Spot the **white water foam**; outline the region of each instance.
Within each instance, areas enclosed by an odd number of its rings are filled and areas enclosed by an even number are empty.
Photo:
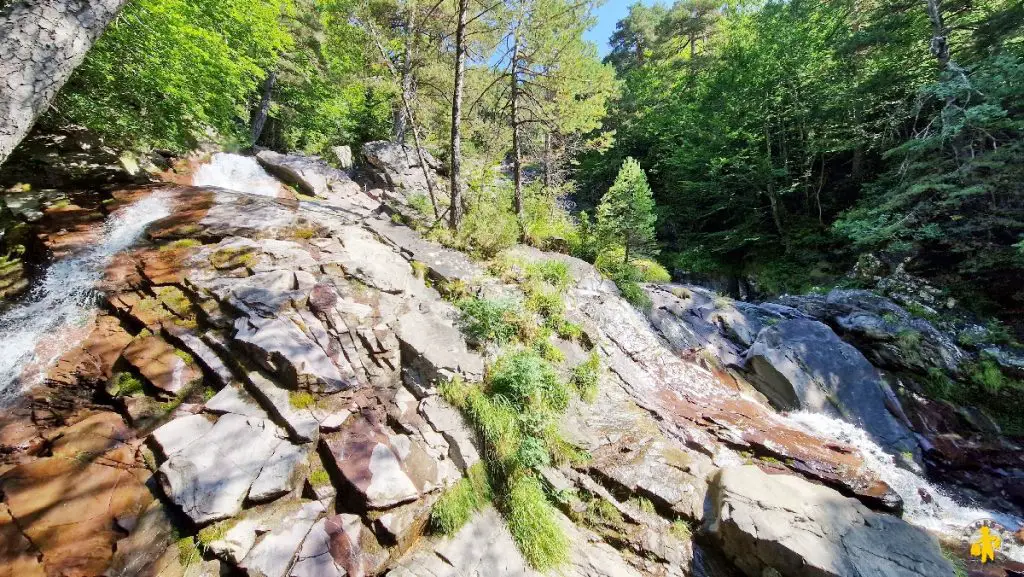
[[[47,369],[64,353],[77,343],[74,338],[51,338],[59,333],[63,336],[74,333],[73,328],[82,326],[95,311],[96,283],[101,280],[106,267],[114,255],[134,244],[149,224],[169,214],[168,202],[158,192],[146,198],[114,212],[104,224],[101,239],[96,245],[80,253],[53,263],[25,301],[0,316],[0,406],[8,403],[27,387],[39,382]],[[45,348],[37,346],[45,339],[49,342]],[[34,374],[25,374],[30,367]]]
[[[967,528],[975,521],[983,519],[992,519],[1012,531],[1018,530],[1024,521],[1000,512],[981,509],[962,504],[918,475],[897,465],[894,458],[875,443],[865,431],[850,423],[824,415],[801,411],[787,415],[790,421],[810,434],[855,446],[863,456],[867,466],[900,495],[904,503],[904,518],[911,523],[932,531],[958,538],[965,538],[969,532]],[[1019,562],[1024,562],[1024,545],[1006,542],[1000,551],[1004,555]],[[930,495],[931,501],[926,503],[921,493]]]
[[[259,164],[255,158],[229,153],[215,153],[209,163],[202,165],[193,176],[193,186],[213,186],[235,191],[265,196],[276,197],[281,189],[281,183],[266,172]]]

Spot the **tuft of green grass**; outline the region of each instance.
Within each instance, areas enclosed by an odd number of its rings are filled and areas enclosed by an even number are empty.
[[[670,533],[679,539],[685,541],[689,541],[692,537],[692,529],[683,519],[677,519],[670,525]]]
[[[329,475],[326,470],[320,467],[317,467],[309,473],[308,480],[313,487],[322,487],[332,484]]]
[[[233,524],[229,519],[206,527],[200,530],[196,536],[196,543],[198,547],[204,551],[209,551],[210,545],[215,542],[224,538],[226,534],[231,528]]]
[[[159,250],[161,252],[166,252],[175,250],[191,248],[201,246],[202,242],[196,239],[180,239],[161,246]]]
[[[656,510],[654,504],[647,498],[640,496],[636,496],[629,499],[629,502],[645,514],[656,514]]]
[[[451,487],[440,497],[431,510],[430,523],[433,530],[444,535],[452,535],[464,526],[476,512],[480,510],[490,502],[493,496],[489,480],[483,462],[478,462],[467,470],[467,476]]]
[[[420,261],[412,260],[410,264],[414,274],[417,278],[424,281],[427,279],[429,272],[429,267],[424,263]]]
[[[483,299],[476,297],[470,297],[459,300],[456,305],[462,313],[461,321],[463,330],[469,337],[479,342],[489,341],[500,345],[510,342],[515,339],[519,332],[519,305],[516,301],[508,299],[499,300],[493,299]]]
[[[593,351],[587,360],[573,369],[570,384],[583,401],[591,404],[596,398],[601,369],[599,356]]]
[[[556,520],[556,513],[552,505],[548,502],[540,482],[532,475],[522,474],[511,480],[509,491],[502,501],[502,508],[511,533],[525,559],[537,570],[544,571],[560,566],[568,560],[569,542]]]
[[[542,336],[534,340],[533,349],[544,359],[552,363],[562,363],[565,359],[565,354],[550,340],[550,336]]]
[[[529,349],[520,349],[499,357],[491,369],[489,381],[493,395],[504,397],[512,405],[528,410],[543,411],[551,410],[561,413],[568,405],[569,396],[567,387],[560,380],[554,368],[534,351]]]
[[[956,553],[945,546],[940,545],[940,550],[943,557],[953,565],[954,571],[956,577],[968,577],[968,573],[967,566],[964,560],[959,557]]]
[[[289,403],[293,408],[300,409],[304,409],[309,408],[315,405],[316,401],[312,394],[306,391],[289,391]]]
[[[182,567],[188,567],[201,561],[202,555],[195,539],[191,536],[177,538],[178,556],[179,562]]]
[[[292,238],[299,240],[306,240],[311,239],[315,237],[317,233],[316,229],[312,227],[296,227],[292,232]]]
[[[580,325],[567,321],[563,318],[559,324],[554,328],[559,337],[570,341],[579,342],[582,340],[583,334],[583,330]]]
[[[121,397],[127,397],[136,395],[142,393],[144,389],[144,384],[141,379],[129,372],[121,372],[114,376],[114,384],[111,390],[113,395]]]
[[[255,247],[246,246],[242,247],[227,247],[219,249],[210,255],[209,259],[214,268],[221,270],[229,270],[241,267],[251,268],[255,264],[258,257],[258,252]]]
[[[545,260],[537,262],[531,263],[525,265],[524,272],[527,280],[534,279],[548,283],[560,292],[562,292],[571,284],[572,280],[568,265],[564,262],[556,260]]]
[[[179,358],[185,363],[190,365],[194,363],[194,357],[189,353],[183,350],[179,349],[175,349],[174,354]]]
[[[653,302],[640,285],[634,281],[612,279],[614,280],[622,295],[630,304],[639,309],[645,311],[649,311],[653,305]]]

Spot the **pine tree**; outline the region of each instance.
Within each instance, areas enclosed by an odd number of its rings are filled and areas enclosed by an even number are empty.
[[[655,230],[656,216],[654,212],[655,205],[652,192],[644,172],[637,161],[627,157],[620,169],[613,185],[603,196],[597,210],[597,225],[598,235],[607,246],[614,246],[620,244],[624,247],[624,264],[628,264],[632,254],[651,252],[655,245]]]

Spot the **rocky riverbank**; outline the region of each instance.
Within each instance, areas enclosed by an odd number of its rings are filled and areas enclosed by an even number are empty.
[[[102,304],[71,334],[61,333],[66,348],[41,382],[18,399],[1,424],[0,575],[208,576],[233,574],[267,577],[533,575],[496,510],[487,507],[455,535],[443,538],[428,531],[429,512],[439,497],[481,459],[484,448],[471,424],[439,395],[438,384],[454,378],[473,383],[483,380],[494,353],[465,336],[452,294],[518,297],[521,287],[463,254],[431,242],[400,222],[410,194],[425,186],[422,169],[402,147],[374,142],[366,158],[374,178],[362,183],[316,159],[261,153],[258,162],[302,195],[262,195],[185,184],[121,189],[103,207],[49,207],[45,219],[70,210],[100,216],[156,198],[169,212],[148,226],[141,242],[112,256],[102,269]],[[515,262],[561,261],[571,274],[564,297],[566,318],[581,328],[577,337],[550,337],[564,375],[594,354],[601,366],[595,398],[572,400],[560,425],[561,436],[590,458],[543,468],[542,482],[559,509],[558,523],[571,544],[564,574],[591,577],[649,575],[837,575],[953,576],[955,567],[942,555],[937,536],[897,515],[919,507],[882,477],[862,450],[788,418],[779,411],[817,411],[856,424],[908,471],[941,466],[994,510],[1020,515],[1020,451],[1005,438],[938,427],[927,409],[911,405],[874,365],[904,359],[865,329],[864,315],[889,313],[925,332],[928,328],[887,305],[844,294],[757,306],[727,300],[693,287],[648,286],[654,307],[644,316],[588,263],[559,254],[518,246],[504,256]],[[956,365],[963,351],[929,333],[927,354]],[[77,242],[52,245],[74,256],[102,233],[87,217]],[[966,447],[997,453],[1002,461],[967,466]]]

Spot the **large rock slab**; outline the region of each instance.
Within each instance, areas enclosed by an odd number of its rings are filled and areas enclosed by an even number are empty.
[[[376,141],[363,144],[361,151],[362,157],[378,181],[391,190],[390,198],[401,205],[406,205],[412,195],[429,195],[427,179],[415,148],[401,144],[384,141]],[[442,165],[427,152],[423,151],[427,167],[426,171],[434,188],[438,201],[444,204],[448,198],[443,179],[437,172]]]
[[[300,547],[313,526],[326,511],[324,505],[318,501],[311,501],[302,504],[293,512],[283,517],[272,531],[263,537],[248,553],[240,565],[252,577],[287,577],[288,571]]]
[[[177,354],[175,348],[158,336],[152,335],[135,339],[123,352],[124,358],[133,366],[156,388],[172,395],[180,392],[192,382],[202,378],[202,373],[192,364],[185,362],[182,357]]]
[[[350,418],[340,432],[322,436],[327,453],[331,456],[327,464],[336,469],[358,497],[356,505],[366,508],[377,509],[387,508],[419,498],[420,492],[399,452],[400,448],[394,447],[387,432],[368,415],[359,414]]]
[[[906,451],[919,452],[918,445],[912,432],[889,410],[888,406],[899,407],[895,397],[878,372],[856,348],[840,339],[829,327],[817,321],[802,319],[794,319],[780,322],[761,331],[746,357],[753,383],[776,407],[786,410],[805,410],[836,415],[863,428],[882,446],[896,454]]]
[[[913,316],[905,309],[888,298],[867,290],[836,289],[826,295],[782,296],[780,302],[798,309],[815,318],[830,325],[842,336],[863,352],[874,363],[880,367],[897,370],[909,370],[925,375],[934,366],[955,374],[966,356],[951,338],[924,319]]]
[[[483,376],[483,361],[480,355],[469,350],[461,331],[448,320],[430,311],[414,309],[401,316],[398,321],[397,335],[402,347],[402,352],[407,368],[418,372],[419,382],[425,385],[438,380],[448,379],[459,375],[471,381],[480,381]]]
[[[893,516],[873,512],[854,500],[842,496],[832,489],[812,484],[792,475],[768,475],[754,465],[723,468],[712,484],[713,515],[709,528],[723,550],[748,576],[779,575],[783,577],[954,577],[954,567],[942,556],[936,540],[925,531]]]
[[[145,485],[150,472],[134,463],[134,448],[118,439],[124,426],[117,414],[103,413],[89,418],[69,428],[54,449],[54,456],[20,465],[6,472],[0,480],[0,488],[7,506],[0,508],[0,535],[12,535],[11,519],[32,547],[15,537],[0,545],[4,558],[24,571],[13,575],[39,574],[38,567],[26,559],[26,554],[39,554],[46,576],[101,575],[111,563],[114,543],[121,537],[115,526],[120,523],[132,524],[152,502],[152,496]]]
[[[344,171],[336,169],[330,166],[320,158],[294,154],[283,154],[268,150],[258,152],[256,157],[258,162],[269,172],[286,183],[297,186],[303,193],[315,196],[325,196],[337,189],[343,189],[347,187],[355,187],[358,191],[358,186]]]
[[[278,386],[274,382],[257,372],[249,372],[246,377],[254,396],[271,415],[277,421],[287,430],[290,436],[298,442],[315,442],[319,429],[319,422],[309,408],[294,406],[291,392]]]
[[[351,379],[346,379],[322,347],[303,332],[291,317],[283,316],[270,319],[247,317],[235,320],[235,341],[243,345],[253,358],[268,370],[285,378],[291,387],[307,389],[318,392],[335,392],[346,389],[353,385]]]
[[[240,511],[251,486],[284,437],[284,433],[269,421],[232,414],[224,414],[208,432],[171,456],[159,467],[158,476],[165,493],[195,524],[202,525],[234,516]]]

